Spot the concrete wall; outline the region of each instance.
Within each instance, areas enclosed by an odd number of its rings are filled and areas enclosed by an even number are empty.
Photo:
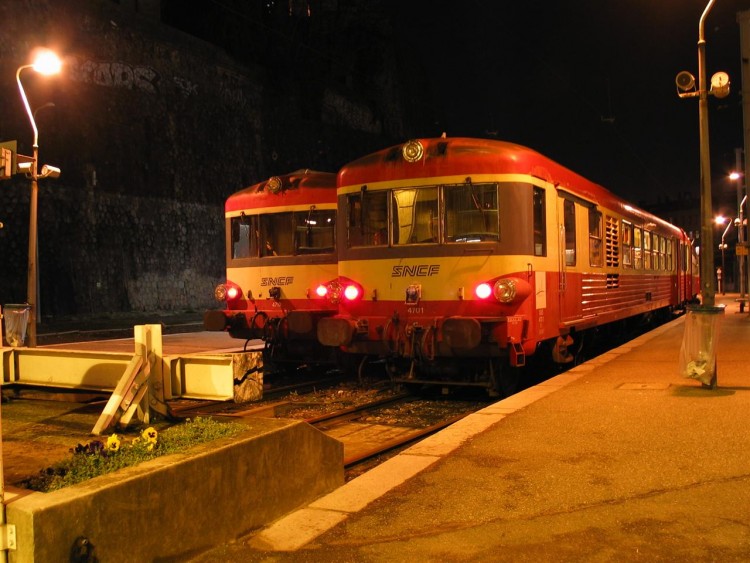
[[[212,288],[224,275],[223,202],[231,193],[270,176],[303,168],[334,171],[349,160],[404,139],[405,132],[398,75],[398,58],[388,40],[388,23],[377,11],[378,2],[333,3],[321,2],[312,18],[277,13],[260,28],[252,26],[254,14],[215,26],[216,31],[233,26],[244,42],[235,46],[232,57],[224,50],[159,22],[159,2],[116,2],[105,0],[8,0],[0,3],[0,77],[0,140],[18,140],[20,153],[31,155],[31,128],[14,79],[17,67],[29,63],[34,46],[50,46],[63,54],[65,65],[61,76],[41,77],[31,70],[22,71],[22,81],[39,128],[40,162],[61,167],[62,177],[39,182],[39,307],[41,316],[88,315],[119,311],[203,309],[214,306]],[[26,264],[28,252],[29,181],[19,175],[0,184],[0,303],[19,303],[26,299]],[[165,2],[173,10],[183,9],[179,2]]]
[[[33,493],[10,499],[7,508],[7,522],[16,526],[17,549],[9,552],[9,562],[15,563],[68,561],[76,538],[84,537],[93,545],[99,561],[113,562],[182,560],[217,545],[233,540],[282,516],[341,486],[344,480],[342,444],[302,422],[278,419],[250,420],[248,434],[197,447],[194,452],[167,456],[50,493]]]

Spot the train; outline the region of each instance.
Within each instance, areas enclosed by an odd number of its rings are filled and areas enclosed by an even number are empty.
[[[368,364],[384,365],[394,383],[423,386],[478,386],[495,395],[508,395],[516,389],[528,359],[566,366],[573,363],[584,342],[599,333],[651,318],[667,319],[695,300],[700,290],[697,250],[684,230],[630,203],[531,148],[500,140],[442,136],[411,140],[351,161],[334,173],[302,170],[263,181],[228,197],[225,207],[227,276],[214,292],[224,309],[205,312],[205,329],[228,331],[233,338],[264,340],[266,361],[296,365],[327,363],[346,371]]]
[[[338,274],[326,296],[337,313],[321,317],[316,327],[318,342],[350,356],[385,363],[394,381],[424,385],[482,386],[492,394],[509,394],[518,384],[518,374],[530,358],[543,357],[558,365],[570,365],[586,336],[631,320],[677,313],[699,293],[698,256],[690,239],[682,229],[635,206],[531,148],[500,140],[441,136],[414,140],[375,152],[344,165],[337,173],[337,206]]]
[[[216,286],[213,296],[223,305],[223,309],[205,311],[203,319],[204,329],[214,331],[227,331],[232,337],[246,341],[263,340],[266,366],[273,363],[276,369],[296,369],[305,362],[330,362],[331,348],[320,345],[317,339],[317,324],[321,318],[336,314],[339,309],[332,299],[317,294],[319,287],[332,287],[338,276],[336,238],[337,200],[336,173],[303,169],[276,176],[242,189],[227,198],[224,211],[225,218],[226,280]]]

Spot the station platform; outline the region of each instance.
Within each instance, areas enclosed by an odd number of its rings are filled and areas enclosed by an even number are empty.
[[[191,559],[203,563],[225,561],[553,561],[750,561],[750,314],[740,313],[736,295],[716,295],[716,304],[727,306],[718,327],[717,388],[704,387],[699,381],[681,376],[678,357],[685,330],[685,316],[554,378],[494,404],[427,439],[341,487],[264,528]]]

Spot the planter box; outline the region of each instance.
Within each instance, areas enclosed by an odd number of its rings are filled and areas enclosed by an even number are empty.
[[[9,562],[67,562],[78,538],[86,538],[101,562],[125,562],[188,558],[217,545],[237,538],[278,518],[342,485],[344,481],[343,445],[303,422],[283,419],[247,419],[248,430],[237,436],[197,446],[186,453],[165,456],[50,493],[21,492],[16,496],[9,490],[6,495],[7,522],[16,526],[17,549],[9,552]]]

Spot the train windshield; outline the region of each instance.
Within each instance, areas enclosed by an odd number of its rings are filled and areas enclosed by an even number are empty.
[[[474,184],[469,181],[464,184],[444,187],[444,194],[446,211],[445,215],[446,241],[451,242],[466,242],[499,241],[498,184]]]
[[[314,205],[304,211],[273,213],[250,216],[244,215],[231,218],[231,251],[233,259],[282,256],[291,256],[303,254],[329,254],[335,252],[335,210],[317,210]]]
[[[395,246],[436,243],[466,243],[499,240],[498,184],[474,184],[469,181],[465,184],[368,191],[364,186],[360,192],[348,196],[347,224],[348,247],[385,245],[390,243]]]

